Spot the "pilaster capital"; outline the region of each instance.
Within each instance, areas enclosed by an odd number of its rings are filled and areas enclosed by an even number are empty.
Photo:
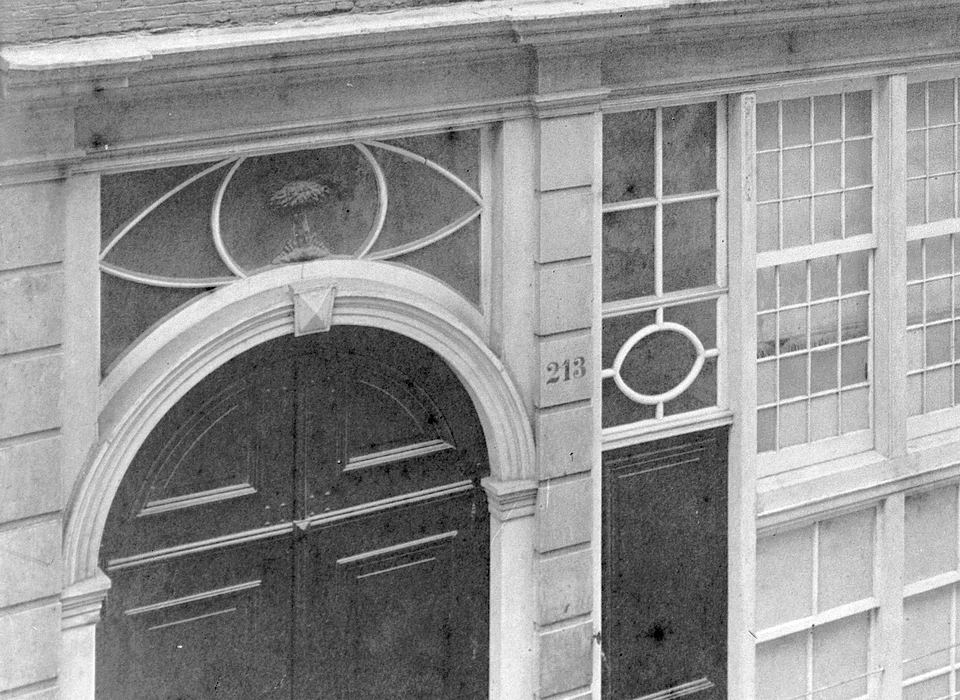
[[[72,583],[65,588],[61,595],[62,630],[91,625],[95,625],[100,619],[102,604],[111,585],[111,580],[98,568],[93,577]]]
[[[501,522],[524,517],[530,517],[534,515],[538,489],[536,480],[528,480],[502,481],[492,477],[486,477],[480,482],[487,494],[489,511],[494,518]]]

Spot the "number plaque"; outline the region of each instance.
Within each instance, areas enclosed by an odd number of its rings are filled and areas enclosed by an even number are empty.
[[[591,341],[589,335],[582,335],[546,340],[542,340],[540,346],[540,377],[538,406],[546,407],[590,398],[593,390],[591,352]]]

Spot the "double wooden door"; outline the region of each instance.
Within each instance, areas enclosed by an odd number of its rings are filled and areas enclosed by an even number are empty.
[[[487,697],[489,554],[488,512],[479,480],[488,470],[482,431],[468,396],[448,367],[425,347],[385,331],[337,327],[327,334],[270,341],[218,369],[187,394],[165,417],[143,445],[121,485],[110,512],[101,549],[101,564],[113,582],[97,637],[97,696],[99,700],[191,700],[210,699],[343,700],[483,698]]]

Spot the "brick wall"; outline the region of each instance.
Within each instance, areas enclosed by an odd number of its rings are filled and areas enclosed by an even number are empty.
[[[195,27],[228,26],[255,23],[270,23],[285,19],[314,17],[343,13],[381,11],[403,7],[414,7],[459,2],[465,0],[10,0],[0,3],[0,45],[131,31],[163,31]]]

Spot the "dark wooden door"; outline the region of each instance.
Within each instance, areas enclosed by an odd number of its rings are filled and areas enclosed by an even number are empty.
[[[721,700],[726,697],[727,565],[727,427],[610,451],[603,458],[603,684],[605,700],[626,700],[689,696],[697,700]]]
[[[120,487],[105,529],[101,564],[114,582],[98,634],[97,694],[100,699],[180,700],[216,698],[341,699],[487,697],[489,524],[479,479],[488,472],[482,431],[468,396],[447,366],[424,347],[394,334],[370,329],[337,328],[325,335],[275,340],[239,357],[205,379],[175,406],[144,444]]]

